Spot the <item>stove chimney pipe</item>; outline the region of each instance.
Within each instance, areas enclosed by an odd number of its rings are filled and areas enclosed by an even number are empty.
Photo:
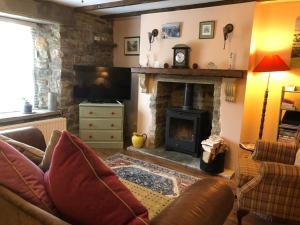
[[[187,83],[185,84],[184,101],[183,110],[189,110],[193,108],[193,89],[194,85],[192,84]]]

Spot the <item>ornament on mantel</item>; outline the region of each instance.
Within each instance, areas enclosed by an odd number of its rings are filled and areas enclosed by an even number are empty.
[[[198,69],[198,64],[196,63],[195,62],[192,66],[193,69]]]

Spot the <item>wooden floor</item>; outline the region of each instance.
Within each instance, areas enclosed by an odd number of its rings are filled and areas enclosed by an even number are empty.
[[[185,167],[181,165],[160,159],[153,157],[141,154],[142,153],[128,151],[124,150],[97,150],[98,154],[101,158],[105,159],[107,157],[117,153],[121,153],[153,163],[158,164],[165,167],[181,172],[200,178],[207,177],[224,180],[232,189],[235,193],[235,181],[233,180],[229,180],[224,178],[213,176],[208,175],[200,171],[193,169]],[[268,222],[262,219],[255,215],[250,214],[243,218],[243,225],[280,225],[283,223]],[[224,225],[237,225],[237,223],[235,213],[235,206],[234,208],[229,216],[226,221]]]

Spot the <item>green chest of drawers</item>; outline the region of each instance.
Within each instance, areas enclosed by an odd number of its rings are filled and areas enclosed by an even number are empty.
[[[79,135],[82,140],[86,143],[92,147],[96,149],[103,149],[101,148],[110,149],[118,149],[123,148],[123,127],[124,109],[124,105],[120,103],[106,103],[102,104],[94,103],[81,103],[79,106]]]

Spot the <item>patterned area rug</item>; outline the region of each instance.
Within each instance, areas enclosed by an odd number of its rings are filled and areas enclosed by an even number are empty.
[[[127,181],[141,186],[150,190],[172,198],[177,197],[183,192],[191,185],[196,182],[198,178],[169,169],[158,165],[134,158],[121,154],[116,154],[106,159],[107,164],[117,173],[120,178]]]

